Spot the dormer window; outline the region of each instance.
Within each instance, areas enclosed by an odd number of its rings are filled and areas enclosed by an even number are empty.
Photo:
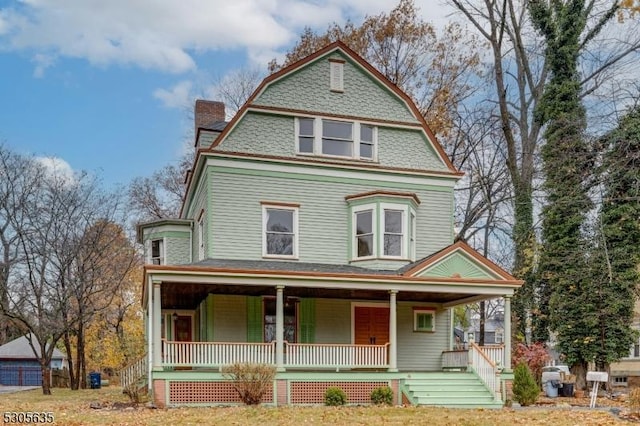
[[[376,156],[377,127],[359,122],[322,118],[300,117],[295,120],[296,127],[297,153],[329,157],[355,159],[374,161]]]

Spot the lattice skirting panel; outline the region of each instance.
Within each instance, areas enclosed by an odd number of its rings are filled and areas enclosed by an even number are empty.
[[[389,381],[321,381],[292,381],[290,384],[290,404],[324,404],[324,394],[329,387],[339,387],[347,394],[347,403],[352,404],[364,404],[371,403],[371,392],[376,388],[390,385]]]
[[[202,381],[169,381],[169,396],[168,401],[170,405],[195,404],[242,404],[236,391],[230,382]],[[263,399],[263,403],[274,403],[274,398],[273,389],[269,389]]]

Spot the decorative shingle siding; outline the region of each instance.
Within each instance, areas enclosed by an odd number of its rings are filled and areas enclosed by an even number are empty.
[[[188,233],[185,233],[184,237],[168,237],[165,239],[166,243],[165,254],[166,252],[166,263],[170,265],[184,264],[192,262],[190,258],[191,242]]]
[[[427,170],[449,171],[447,167],[437,155],[422,132],[414,130],[408,130],[385,127],[379,127],[378,134],[378,158],[381,166]]]
[[[215,205],[212,214],[211,229],[215,246],[209,253],[212,258],[245,259],[262,259],[262,216],[261,201],[283,202],[300,204],[299,213],[299,260],[305,262],[343,264],[349,261],[348,244],[350,237],[348,230],[349,210],[344,196],[380,189],[373,183],[348,183],[307,180],[270,176],[252,176],[233,173],[235,169],[219,169],[211,173],[210,187]],[[451,243],[452,193],[425,189],[415,191],[422,203],[416,210],[417,242],[416,252],[418,258],[428,255]],[[393,269],[403,266],[395,263]],[[396,190],[405,190],[401,186]]]
[[[270,85],[253,103],[257,105],[271,106],[315,112],[324,111],[341,115],[355,115],[375,119],[409,122],[418,122],[403,101],[348,60],[344,65],[344,93],[330,91],[330,68],[328,58],[325,57],[306,67]],[[347,59],[339,54],[333,54],[331,58],[342,59]]]
[[[206,148],[210,147],[213,142],[217,137],[220,133],[221,132],[215,132],[211,131],[201,130],[199,135],[198,142],[198,148]]]
[[[281,116],[248,112],[242,120],[216,149],[218,150],[290,157],[295,156],[296,144],[294,125],[294,118],[290,116]]]
[[[293,117],[249,112],[220,145],[215,149],[223,151],[237,152],[288,157],[296,157],[296,137]],[[419,130],[404,129],[378,126],[378,160],[377,164],[384,167],[407,168],[413,169],[447,171],[447,167],[439,158],[427,140],[425,135]],[[335,161],[335,158],[330,158],[319,156],[313,156],[314,160]]]

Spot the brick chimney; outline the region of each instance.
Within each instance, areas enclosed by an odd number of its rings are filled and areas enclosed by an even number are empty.
[[[204,100],[195,100],[194,117],[195,131],[196,135],[198,128],[205,126],[217,121],[225,121],[225,106],[223,102]]]

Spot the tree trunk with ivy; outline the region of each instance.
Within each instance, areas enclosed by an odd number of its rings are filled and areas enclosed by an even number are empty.
[[[603,25],[613,17],[617,8],[613,6],[592,29],[587,30],[587,20],[592,8],[583,1],[575,0],[553,2],[537,0],[529,2],[529,11],[534,25],[546,42],[545,54],[551,78],[545,87],[542,99],[535,112],[536,122],[547,126],[544,135],[547,143],[541,148],[547,203],[543,209],[542,249],[537,280],[538,311],[534,317],[534,340],[543,342],[549,340],[549,330],[556,334],[558,350],[567,357],[567,362],[576,369],[578,384],[582,383],[585,363],[594,360],[594,345],[598,329],[594,311],[598,296],[588,272],[586,253],[589,247],[583,231],[586,216],[593,206],[588,194],[592,180],[593,154],[585,139],[586,113],[582,104],[578,60],[582,47],[600,31]]]

